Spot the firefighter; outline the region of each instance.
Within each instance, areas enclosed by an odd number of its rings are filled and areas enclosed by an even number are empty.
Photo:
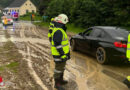
[[[54,28],[54,24],[56,23],[57,17],[53,18],[52,17],[49,27],[48,37],[50,42],[51,42],[51,35]]]
[[[51,43],[51,51],[54,59],[55,65],[54,76],[55,84],[55,88],[57,88],[59,90],[61,88],[63,87],[61,85],[67,84],[67,80],[66,82],[63,78],[66,62],[66,61],[70,59],[70,55],[69,44],[68,38],[66,32],[66,26],[64,26],[68,23],[68,19],[67,15],[63,14],[60,14],[57,18],[57,20],[54,27],[53,31],[51,35],[52,38]]]
[[[4,22],[3,21],[4,30],[7,28],[8,20],[5,16],[3,20]]]
[[[36,14],[31,14],[30,19],[31,17],[31,22],[34,21],[35,15]]]
[[[130,62],[130,35],[129,33],[128,38],[127,48],[126,57],[127,57],[129,62]],[[123,81],[128,87],[129,89],[130,87],[130,76],[126,76],[128,77]]]

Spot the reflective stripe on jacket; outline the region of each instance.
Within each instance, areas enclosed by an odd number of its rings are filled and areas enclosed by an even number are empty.
[[[68,54],[69,52],[69,43],[67,35],[65,31],[61,28],[54,28],[52,34],[52,39],[51,44],[52,46],[51,47],[52,55],[59,56],[60,56],[60,54],[57,50],[57,49],[62,48],[64,52],[64,54]],[[60,45],[56,47],[55,47],[54,43],[53,38],[54,35],[57,30],[60,30],[61,31],[63,35],[61,45]]]
[[[130,35],[129,33],[128,37],[127,50],[126,54],[128,54],[126,56],[129,60],[130,58]]]
[[[4,24],[8,24],[8,19],[4,19]]]

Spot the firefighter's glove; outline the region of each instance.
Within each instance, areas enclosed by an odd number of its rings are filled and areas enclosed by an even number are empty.
[[[62,63],[63,62],[64,62],[68,60],[67,56],[65,55],[61,56]]]

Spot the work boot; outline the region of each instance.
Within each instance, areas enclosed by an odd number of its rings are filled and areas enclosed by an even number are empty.
[[[64,85],[68,83],[68,81],[61,79],[60,81],[61,85]]]
[[[56,78],[55,83],[54,89],[55,88],[58,90],[65,90],[62,86],[60,81],[61,80],[57,79]]]
[[[61,85],[64,85],[68,83],[68,81],[64,80],[63,77],[63,72],[60,77],[60,81]]]
[[[126,78],[123,82],[126,86],[127,85],[128,88],[130,88],[130,80],[129,82]]]

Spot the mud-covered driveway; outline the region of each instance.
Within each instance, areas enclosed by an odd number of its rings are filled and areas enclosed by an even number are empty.
[[[37,27],[29,22],[21,21],[16,23],[15,22],[13,26],[8,26],[7,30],[3,30],[1,24],[0,27],[0,76],[2,77],[5,84],[4,86],[0,86],[0,90],[54,90],[53,86],[54,84],[53,77],[52,79],[53,73],[54,63],[52,57],[51,58],[50,44],[47,37],[47,28],[41,28]],[[67,61],[66,69],[64,77],[66,80],[70,80],[68,84],[64,86],[65,90],[128,90],[128,89],[122,82],[125,76],[130,75],[130,65],[128,64],[123,64],[105,65],[101,65],[97,63],[94,57],[78,52],[71,52],[71,60]]]

